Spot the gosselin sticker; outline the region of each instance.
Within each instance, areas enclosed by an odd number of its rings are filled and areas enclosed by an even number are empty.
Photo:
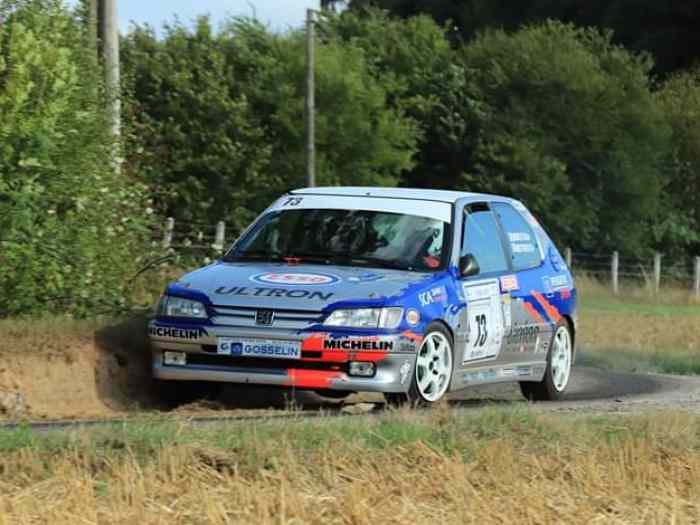
[[[338,283],[341,279],[333,274],[285,272],[277,273],[269,272],[259,274],[249,277],[252,281],[264,284],[274,284],[298,286],[328,285]]]

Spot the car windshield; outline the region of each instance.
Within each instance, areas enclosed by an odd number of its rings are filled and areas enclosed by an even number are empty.
[[[391,268],[415,271],[434,271],[442,269],[446,266],[448,240],[448,224],[439,220],[405,214],[358,210],[318,209],[299,209],[272,212],[264,216],[245,237],[241,239],[225,257],[224,261],[266,260]]]

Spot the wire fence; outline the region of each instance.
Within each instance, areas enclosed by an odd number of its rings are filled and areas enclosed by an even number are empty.
[[[644,285],[658,292],[662,286],[686,287],[700,298],[700,257],[681,259],[672,259],[658,253],[647,259],[614,251],[608,254],[598,253],[574,252],[568,248],[564,252],[567,264],[572,271],[578,274],[585,274],[609,285],[614,293],[619,293],[620,283]],[[175,225],[175,219],[169,218],[161,226],[154,229],[151,243],[154,248],[160,248],[173,256],[174,260],[203,263],[208,263],[220,257],[235,240],[240,232],[226,227],[223,220],[214,225],[190,222]]]
[[[662,286],[672,286],[676,288],[687,288],[693,291],[696,297],[700,297],[700,257],[681,259],[673,259],[657,252],[651,257],[646,258],[625,254],[615,251],[609,254],[595,254],[580,252],[572,252],[568,247],[565,251],[565,257],[568,265],[574,273],[590,275],[600,281],[609,283],[613,293],[617,294],[623,281],[627,284],[643,285],[658,293]]]

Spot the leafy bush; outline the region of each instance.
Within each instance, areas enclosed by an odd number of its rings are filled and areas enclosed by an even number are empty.
[[[123,282],[134,271],[139,260],[133,254],[142,251],[140,242],[147,226],[143,211],[145,207],[145,188],[130,176],[116,174],[110,160],[113,144],[109,134],[100,87],[99,69],[79,19],[67,11],[60,0],[0,0],[0,135],[0,317],[12,314],[68,310],[78,314],[94,312],[98,301],[114,305],[123,301]]]
[[[137,129],[150,154],[139,157],[145,177],[157,189],[158,210],[177,219],[211,224],[222,219],[240,230],[274,198],[286,190],[304,185],[304,116],[305,58],[303,34],[296,32],[283,35],[272,34],[256,22],[233,19],[216,35],[207,18],[201,18],[193,31],[178,24],[165,27],[165,38],[159,41],[151,30],[137,27],[123,44],[124,67],[130,73]],[[414,124],[398,110],[387,107],[385,88],[371,76],[362,52],[357,46],[329,43],[318,48],[317,99],[317,179],[319,184],[396,185],[399,173],[410,166],[417,134]]]

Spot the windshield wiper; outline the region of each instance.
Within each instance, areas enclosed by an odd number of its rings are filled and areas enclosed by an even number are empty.
[[[319,262],[327,265],[336,263],[346,260],[343,256],[338,254],[310,253],[291,253],[282,257],[285,260],[301,263],[308,262]]]
[[[279,252],[255,251],[249,251],[230,255],[222,259],[226,262],[242,261],[246,260],[255,261],[263,261],[286,262],[292,264],[298,264],[306,262],[315,262],[328,265],[338,261],[343,256],[332,254],[293,253],[295,252],[283,254]]]
[[[223,260],[225,262],[231,262],[248,260],[261,261],[266,260],[273,261],[277,262],[283,259],[280,254],[275,252],[271,253],[266,251],[251,251],[247,252],[243,252],[236,254],[231,254],[224,257]]]

